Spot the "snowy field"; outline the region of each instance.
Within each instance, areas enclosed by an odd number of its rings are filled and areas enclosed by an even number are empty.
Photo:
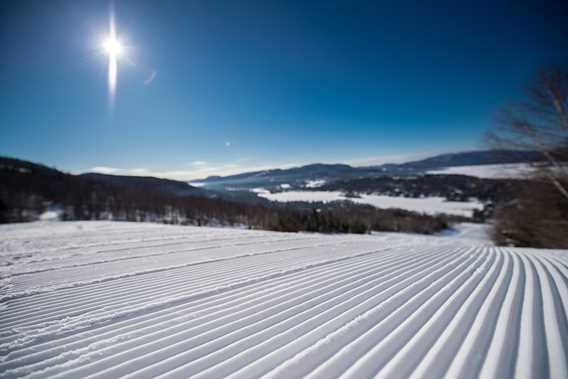
[[[525,178],[529,175],[534,172],[535,169],[530,164],[524,163],[518,163],[516,164],[502,164],[486,165],[464,166],[449,167],[444,169],[428,171],[429,174],[455,174],[472,176],[480,178],[497,179],[520,179]]]
[[[368,236],[300,234],[110,222],[73,222],[65,223],[40,223],[0,226],[0,266],[2,270],[0,314],[0,378],[42,378],[189,378],[442,378],[568,378],[568,252],[494,247],[484,239],[483,227],[468,224],[445,237],[381,234]]]
[[[440,214],[447,214],[467,217],[471,217],[474,210],[480,210],[484,208],[481,202],[474,200],[467,202],[448,201],[442,197],[432,197],[416,198],[400,197],[371,194],[362,194],[357,198],[346,197],[342,192],[336,191],[287,191],[274,193],[262,188],[257,188],[253,190],[258,196],[263,197],[272,201],[285,202],[305,201],[306,202],[327,202],[349,200],[359,204],[364,204],[371,205],[378,208],[388,209],[397,208],[431,215]]]

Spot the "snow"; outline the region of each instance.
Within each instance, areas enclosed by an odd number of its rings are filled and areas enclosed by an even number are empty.
[[[452,237],[456,238],[465,239],[464,238],[477,241],[486,241],[490,240],[490,226],[486,224],[464,223],[458,224],[453,226],[453,227],[438,234],[439,236]]]
[[[487,225],[461,224],[445,236],[421,236],[408,234],[338,235],[301,234],[119,222],[42,222],[0,226],[1,309],[0,314],[0,378],[61,378],[188,378],[332,378],[414,378],[515,377],[568,378],[568,319],[568,251],[494,247],[487,239]]]
[[[40,214],[39,219],[41,221],[56,221],[60,220],[62,212],[48,210]]]
[[[448,201],[442,197],[410,198],[371,194],[360,194],[358,198],[346,197],[342,192],[334,191],[289,191],[276,193],[272,193],[262,188],[256,188],[252,190],[260,196],[272,201],[285,202],[303,201],[310,202],[328,202],[349,200],[361,204],[367,204],[379,208],[398,208],[432,215],[439,214],[447,214],[467,217],[471,217],[474,210],[479,210],[483,209],[483,205],[480,201],[473,200],[466,202]]]
[[[526,163],[519,163],[515,164],[502,164],[486,165],[464,166],[449,167],[444,169],[428,171],[429,174],[456,174],[472,176],[480,178],[499,179],[521,179],[534,172],[534,167]]]
[[[327,182],[324,180],[307,180],[305,183],[305,187],[308,188],[318,188],[324,185]]]

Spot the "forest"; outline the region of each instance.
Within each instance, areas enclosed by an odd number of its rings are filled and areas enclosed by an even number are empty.
[[[61,220],[103,220],[151,222],[186,225],[230,226],[290,232],[357,233],[367,233],[373,231],[391,231],[430,234],[448,228],[450,220],[444,216],[429,216],[402,210],[383,210],[368,206],[345,202],[330,204],[253,204],[208,197],[204,191],[188,191],[180,194],[177,187],[167,180],[145,180],[143,185],[137,180],[107,180],[99,180],[96,176],[68,174],[42,165],[11,158],[0,158],[0,223],[7,223],[37,221],[45,211],[57,212]],[[172,185],[177,191],[171,191]]]

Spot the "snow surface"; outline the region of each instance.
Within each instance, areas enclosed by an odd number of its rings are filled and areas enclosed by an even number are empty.
[[[526,163],[519,163],[515,164],[503,164],[485,165],[463,166],[449,167],[444,169],[428,171],[429,174],[456,174],[472,176],[480,178],[497,179],[517,179],[526,178],[526,176],[534,172],[534,167]]]
[[[109,222],[51,222],[0,226],[0,266],[2,270],[0,314],[0,378],[40,378],[189,378],[408,378],[568,378],[568,251],[498,248],[483,240],[484,226],[470,224],[460,225],[450,237],[381,233],[373,235],[322,235]]]
[[[188,184],[194,187],[202,187],[206,186],[206,183],[202,182],[188,182]]]
[[[61,212],[49,210],[40,214],[39,219],[39,220],[44,221],[58,221],[62,218],[61,217],[62,212]]]
[[[342,192],[334,191],[289,191],[274,193],[262,188],[255,188],[252,191],[263,197],[272,201],[285,202],[305,201],[308,202],[327,202],[349,200],[361,204],[367,204],[379,208],[398,208],[432,215],[439,214],[446,214],[471,217],[474,210],[480,210],[484,208],[481,202],[474,200],[467,202],[448,201],[442,197],[410,198],[371,194],[360,194],[358,198],[346,197]]]
[[[486,224],[461,223],[456,225],[455,225],[449,229],[445,230],[438,234],[438,236],[449,237],[473,240],[486,242],[491,239],[490,234],[490,226]]]
[[[322,186],[326,183],[326,180],[320,179],[322,180],[307,180],[305,183],[305,187],[308,188],[318,188]]]

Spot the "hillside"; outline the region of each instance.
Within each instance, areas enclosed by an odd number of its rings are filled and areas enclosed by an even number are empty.
[[[0,308],[0,378],[111,378],[127,376],[131,378],[336,378],[475,378],[566,378],[568,374],[566,329],[568,325],[567,251],[498,248],[483,240],[482,226],[468,225],[448,238],[383,233],[371,236],[333,236],[106,222],[77,222],[67,223],[0,225],[3,273]]]
[[[406,168],[418,170],[429,170],[452,167],[484,165],[507,164],[519,163],[540,162],[545,160],[543,153],[536,151],[493,150],[482,150],[480,151],[472,151],[455,153],[443,154],[420,160],[404,163],[398,166],[402,168]]]
[[[129,176],[111,175],[95,173],[86,173],[79,176],[88,179],[91,181],[118,186],[129,187],[135,187],[141,189],[155,190],[180,196],[194,196],[198,195],[205,196],[207,195],[207,191],[192,186],[185,182],[153,177],[135,176]]]
[[[375,231],[403,231],[430,234],[447,228],[449,219],[444,216],[419,214],[397,209],[386,210],[346,203],[335,204],[326,206],[306,203],[290,205],[277,205],[250,192],[218,192],[194,188],[183,182],[147,177],[137,177],[91,174],[73,175],[32,163],[8,158],[0,158],[0,223],[26,222],[40,220],[105,220],[151,222],[187,225],[233,226],[291,232],[364,233]]]
[[[86,220],[109,219],[129,221],[146,221],[199,224],[213,222],[220,224],[232,224],[246,221],[258,210],[253,206],[239,202],[226,200],[216,192],[196,188],[184,182],[150,177],[119,176],[96,174],[73,175],[39,164],[11,158],[0,157],[0,223],[12,222],[35,221],[47,212],[57,213],[62,220]]]
[[[431,225],[444,225],[445,221],[425,219],[421,216],[381,210],[395,208],[432,215],[445,214],[482,220],[491,215],[494,204],[508,202],[523,187],[522,182],[517,180],[483,179],[460,175],[434,175],[424,174],[412,175],[408,172],[404,175],[372,175],[360,168],[356,169],[363,176],[349,179],[330,179],[333,173],[342,172],[349,177],[354,169],[346,165],[311,165],[300,168],[256,173],[255,180],[272,183],[268,186],[247,190],[250,180],[240,191],[194,187],[185,182],[151,177],[105,175],[92,173],[72,175],[41,165],[10,158],[0,158],[0,222],[18,222],[49,218],[69,220],[100,220],[147,221],[197,225],[210,224],[232,225],[236,224],[265,229],[293,231],[309,230],[326,231],[361,230],[358,219],[366,225],[365,230],[374,230],[375,226],[382,225],[379,230],[398,230],[399,221],[390,223],[379,219],[404,219],[403,223],[413,227],[405,231],[419,232],[418,221]],[[316,223],[325,225],[307,227],[314,208],[322,208],[323,204],[313,203],[311,199],[329,202],[330,196],[341,204],[327,205],[328,214]],[[351,204],[347,207],[345,200],[374,206],[376,210],[371,214],[368,209]],[[416,199],[412,204],[402,201],[400,197]],[[297,185],[305,192],[297,193],[293,192]],[[287,181],[289,184],[274,185],[279,181]],[[282,201],[288,204],[275,204],[272,200]],[[281,195],[270,194],[284,191],[291,191]],[[364,200],[363,196],[382,197]],[[411,216],[417,222],[406,223]],[[290,181],[290,175],[294,175],[296,182]],[[247,173],[235,177],[246,178]],[[437,230],[429,226],[423,230]]]
[[[242,189],[250,189],[259,187],[276,190],[283,187],[297,189],[314,187],[309,183],[318,183],[316,186],[326,183],[341,181],[378,177],[386,175],[409,175],[424,174],[432,170],[442,170],[452,167],[537,162],[543,161],[542,153],[529,151],[493,150],[483,150],[439,155],[421,160],[397,164],[388,163],[383,165],[364,167],[354,167],[343,164],[314,164],[286,169],[279,169],[244,173],[223,177],[215,176],[193,181],[208,188],[225,189],[237,188]]]

